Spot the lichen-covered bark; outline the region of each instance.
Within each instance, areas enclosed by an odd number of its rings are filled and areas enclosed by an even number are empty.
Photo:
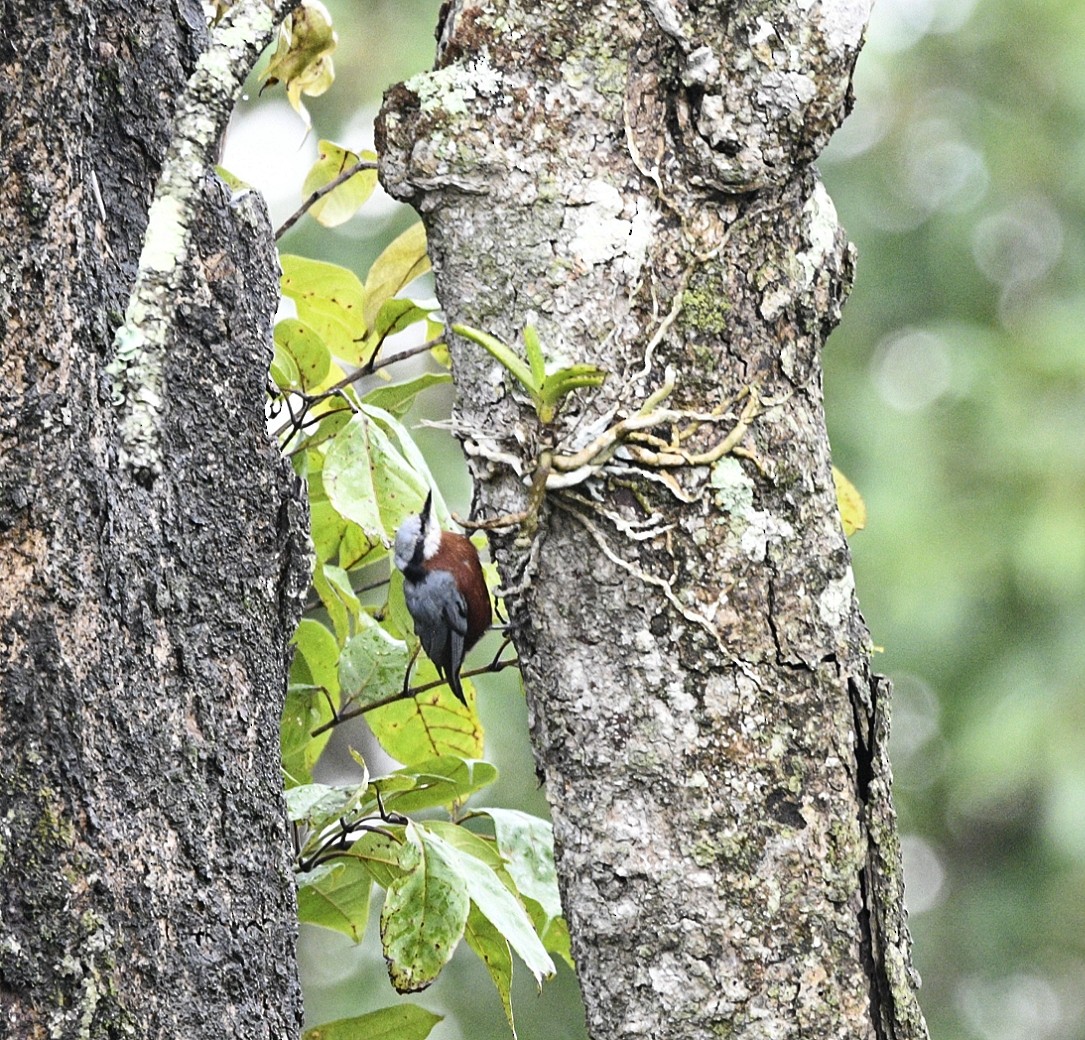
[[[534,746],[553,812],[563,894],[592,1037],[924,1037],[910,967],[886,749],[888,687],[869,673],[869,638],[855,601],[850,559],[837,514],[823,417],[819,352],[852,279],[852,253],[811,162],[843,117],[868,6],[861,0],[692,3],[679,1],[533,3],[452,2],[441,27],[437,67],[389,92],[379,125],[384,184],[419,208],[427,225],[440,298],[449,315],[509,340],[532,321],[551,355],[600,364],[612,374],[604,388],[569,405],[553,431],[541,430],[500,367],[466,344],[454,351],[462,430],[478,484],[478,513],[510,513],[525,500],[524,481],[541,446],[580,447],[620,414],[633,412],[674,373],[677,384],[667,406],[737,416],[743,391],[752,387],[764,405],[735,454],[665,473],[618,455],[604,474],[548,497],[532,549],[507,536],[492,541],[507,582],[524,587],[508,597],[531,710]],[[709,448],[727,428],[703,422],[682,446],[694,452]]]
[[[0,876],[0,1034],[12,1037],[287,1037],[297,1034],[301,1007],[293,954],[296,923],[282,803],[277,733],[290,637],[297,615],[305,561],[294,542],[302,515],[291,476],[265,434],[262,407],[277,286],[270,227],[255,195],[232,201],[198,154],[191,156],[191,217],[162,342],[157,469],[123,466],[120,423],[106,370],[133,286],[152,194],[171,140],[176,107],[208,38],[199,2],[151,5],[112,1],[69,5],[0,0],[0,494]]]

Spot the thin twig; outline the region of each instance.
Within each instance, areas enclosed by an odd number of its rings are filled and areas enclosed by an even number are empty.
[[[320,395],[315,396],[315,400],[319,400],[326,396],[336,393],[352,383],[383,368],[426,352],[444,343],[444,336],[442,335],[403,351],[390,357],[377,360],[378,347],[369,361],[354,372],[346,376]]]
[[[369,169],[378,169],[378,162],[360,159],[356,163],[342,171],[337,177],[312,193],[305,200],[302,204],[276,231],[274,235],[276,242],[320,199],[334,190],[357,173]]]
[[[440,686],[447,685],[446,680],[440,679],[419,686],[400,691],[365,705],[339,712],[335,717],[311,732],[310,737],[314,738],[343,722],[381,707],[422,694]],[[462,678],[469,678],[484,674],[492,674],[519,665],[519,660],[514,658],[506,661],[493,662],[489,665],[460,673]]]
[[[308,426],[319,422],[336,411],[355,410],[347,399],[347,408],[323,413],[310,421],[307,417],[314,406],[334,396],[342,396],[342,391],[351,384],[381,369],[431,350],[444,342],[444,337],[440,336],[384,359],[375,360],[376,356],[364,365],[344,377],[326,390],[316,394],[308,394],[301,390],[287,392],[282,395],[290,415],[290,422],[275,432],[276,437],[282,437],[287,425],[291,428],[289,435],[281,443],[283,452],[290,456],[308,447],[305,443],[290,451],[286,450],[293,438]],[[299,397],[303,403],[300,413],[296,416],[290,402],[293,397]]]

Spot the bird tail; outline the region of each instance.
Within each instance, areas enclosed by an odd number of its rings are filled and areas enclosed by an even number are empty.
[[[450,669],[447,675],[448,684],[455,696],[467,707],[467,702],[458,671],[454,669]]]

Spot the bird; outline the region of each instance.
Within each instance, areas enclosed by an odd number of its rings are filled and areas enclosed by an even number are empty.
[[[441,529],[433,509],[433,493],[431,489],[419,514],[408,517],[398,528],[394,542],[394,566],[402,572],[405,601],[422,647],[454,694],[466,707],[467,703],[459,673],[466,653],[476,644],[492,622],[491,602],[477,550],[466,536]],[[409,664],[405,687],[411,672]]]

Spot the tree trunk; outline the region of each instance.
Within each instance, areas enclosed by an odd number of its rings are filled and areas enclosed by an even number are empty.
[[[604,387],[568,403],[554,430],[541,429],[504,369],[471,344],[454,349],[460,426],[475,467],[478,512],[486,517],[523,507],[527,491],[510,458],[528,475],[542,448],[568,453],[641,406],[676,373],[667,407],[700,415],[725,408],[729,423],[668,420],[653,431],[664,438],[691,431],[681,450],[706,455],[746,409],[749,424],[734,453],[667,470],[622,450],[586,481],[547,495],[531,549],[511,534],[491,539],[507,585],[521,587],[507,597],[528,693],[535,750],[552,808],[563,894],[592,1037],[922,1037],[927,1034],[915,998],[886,748],[889,687],[869,671],[869,637],[855,601],[849,553],[839,522],[823,417],[819,352],[850,284],[853,255],[811,162],[844,116],[869,4],[861,0],[773,0],[769,5],[658,0],[520,5],[452,2],[442,26],[436,69],[390,91],[379,127],[385,185],[421,210],[447,315],[511,341],[531,321],[550,356],[599,364],[611,374]]]
[[[266,213],[254,193],[235,201],[209,170],[216,142],[242,78],[269,37],[274,12],[259,0],[240,2],[211,50],[200,3],[144,4],[114,0],[67,4],[0,0],[0,330],[0,800],[0,1034],[11,1037],[289,1037],[300,1027],[300,996],[293,954],[296,920],[282,803],[278,731],[291,636],[308,574],[297,541],[305,519],[293,478],[266,435],[262,405],[277,292],[276,261]]]

